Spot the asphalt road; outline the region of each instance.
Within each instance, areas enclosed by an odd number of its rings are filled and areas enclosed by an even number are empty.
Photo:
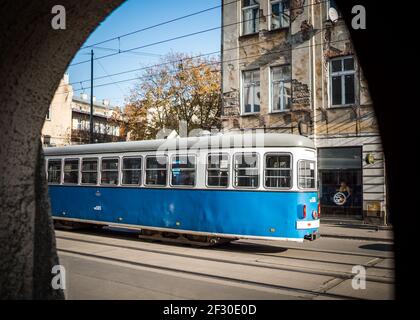
[[[65,294],[67,299],[271,299],[393,299],[394,269],[393,248],[391,243],[326,238],[304,243],[244,240],[211,248],[197,248],[189,246],[139,240],[135,234],[112,230],[80,231],[67,231],[57,230],[56,234],[60,263],[66,268],[66,285]],[[365,267],[366,273],[365,289],[353,289],[352,284],[354,274],[351,269],[357,265]]]

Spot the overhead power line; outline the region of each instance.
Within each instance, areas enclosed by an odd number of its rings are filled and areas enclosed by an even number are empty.
[[[214,51],[193,56],[174,60],[156,64],[151,65],[143,67],[131,69],[115,73],[109,76],[116,76],[129,73],[151,69],[158,67],[164,66],[168,64],[177,63],[181,63],[184,61],[192,59],[196,59],[221,53],[221,50]],[[244,48],[250,46],[258,45],[266,42],[266,40],[262,40],[262,41],[245,45],[224,49],[223,52],[234,50],[241,48]],[[70,85],[80,84],[84,82],[90,81],[90,79],[86,79],[84,80],[71,82]],[[98,80],[108,77],[106,76],[100,76],[93,79]],[[65,86],[64,84],[60,86]]]
[[[144,45],[124,50],[120,50],[114,53],[94,58],[97,60],[102,59],[118,55],[123,53],[127,53],[136,50],[142,49],[148,47],[181,39],[193,36],[210,32],[216,30],[235,25],[244,23],[244,22],[253,20],[252,18],[246,20],[234,22],[221,26],[214,27],[194,32],[162,40]],[[314,4],[310,4],[293,8],[295,9],[303,8],[305,7],[319,5],[327,1],[321,1]],[[69,67],[84,64],[90,62],[90,60],[85,60],[70,64]],[[263,15],[259,18],[271,16],[271,14],[267,14],[269,15]],[[114,39],[118,39],[121,37],[117,37]],[[238,0],[229,3],[237,2]]]
[[[139,33],[152,29],[168,24],[188,18],[204,13],[235,3],[236,3],[242,0],[234,0],[223,4],[207,8],[196,12],[165,21],[146,27],[130,32],[111,38],[89,45],[83,46],[80,50],[89,48],[105,43],[117,40],[119,40],[122,38]]]
[[[95,88],[102,87],[119,83],[122,83],[136,80],[149,79],[154,75],[145,75],[147,76],[137,77],[115,81],[108,83],[101,84],[95,85]],[[321,43],[317,43],[306,46],[302,46],[298,48],[294,49],[287,49],[270,51],[270,52],[266,54],[272,54],[281,53],[308,48],[319,46],[326,44],[327,42],[323,42]],[[260,57],[263,54],[256,54],[258,55],[249,56],[241,58],[237,58],[233,59],[225,60],[223,62],[219,61],[212,63],[208,63],[204,65],[216,65],[243,60]],[[79,89],[74,89],[71,91],[62,92],[57,94],[65,94],[69,92],[75,92],[83,90],[90,89],[90,87],[84,87]],[[351,39],[347,38],[348,39],[344,39],[328,42],[329,43],[335,43],[347,41]],[[187,68],[184,70],[193,69],[191,68]],[[176,71],[172,71],[173,74]]]
[[[111,76],[117,76],[138,71],[142,71],[175,63],[181,63],[187,60],[196,59],[204,57],[222,53],[221,49],[216,51],[200,54],[194,56],[173,60],[151,65],[138,68],[131,69],[108,75]],[[247,44],[229,48],[224,48],[223,53],[229,51],[257,45],[266,43],[266,39],[261,41]],[[90,81],[90,79],[86,79],[84,80],[71,82],[70,85],[74,85],[79,84],[82,86],[84,85],[82,83]],[[109,76],[100,76],[93,79],[98,80],[108,77]],[[321,31],[320,29],[314,36],[320,33]],[[62,86],[67,86],[65,85],[59,85]]]

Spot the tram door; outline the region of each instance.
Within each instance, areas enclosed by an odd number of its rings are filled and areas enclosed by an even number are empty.
[[[360,147],[347,147],[345,148],[322,148],[318,149],[319,165],[319,189],[322,216],[332,217],[353,218],[362,219],[363,190],[362,183],[362,152]]]

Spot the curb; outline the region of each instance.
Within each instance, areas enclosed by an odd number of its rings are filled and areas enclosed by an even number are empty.
[[[390,243],[394,243],[393,239],[385,238],[364,237],[362,236],[352,236],[337,234],[328,234],[320,233],[320,237],[331,238],[335,238],[353,240],[372,241],[386,242]]]
[[[345,227],[358,229],[379,230],[392,231],[394,227],[390,226],[380,225],[367,224],[363,224],[339,222],[334,222],[330,220],[326,220],[323,222],[321,218],[321,224],[328,227],[328,226],[335,227]]]

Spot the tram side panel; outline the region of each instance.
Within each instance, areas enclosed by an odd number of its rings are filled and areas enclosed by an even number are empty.
[[[276,192],[205,190],[171,189],[121,188],[105,187],[74,187],[50,186],[53,214],[58,217],[97,221],[116,224],[116,223],[158,228],[227,234],[232,235],[301,239],[306,235],[314,232],[318,228],[297,229],[297,221],[313,221],[312,212],[317,210],[317,192]],[[303,205],[306,205],[307,217],[303,217]]]

